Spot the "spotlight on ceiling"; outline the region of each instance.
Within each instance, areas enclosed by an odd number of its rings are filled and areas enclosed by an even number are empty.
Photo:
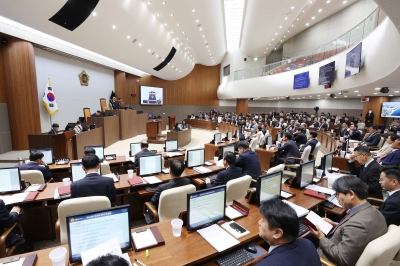
[[[388,93],[389,91],[388,87],[382,87],[380,90],[381,93]]]
[[[286,100],[290,100],[290,97],[288,96],[287,95]]]
[[[335,98],[335,94],[330,94],[330,98]]]

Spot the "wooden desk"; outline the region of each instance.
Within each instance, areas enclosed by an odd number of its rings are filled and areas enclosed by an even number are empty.
[[[123,140],[131,138],[138,135],[138,129],[141,121],[138,122],[135,118],[136,118],[136,111],[129,109],[125,110],[114,110],[108,111],[119,117],[120,133],[120,140]],[[146,119],[147,121],[147,116]],[[144,131],[145,133],[145,128]]]
[[[229,124],[230,123],[222,123],[218,124],[218,131],[222,133],[227,133],[225,132],[231,131],[233,135],[234,135],[236,131],[238,128],[237,126]]]
[[[120,140],[120,122],[119,117],[115,116],[107,116],[103,117],[89,117],[88,119],[88,123],[91,124],[95,124],[97,128],[98,127],[101,127],[103,130],[103,139],[104,147],[107,147],[111,145]]]
[[[237,139],[232,139],[232,141],[228,141],[222,142],[217,145],[208,143],[204,144],[205,152],[205,161],[215,160],[214,159],[214,158],[216,151],[218,151],[221,147],[229,145],[233,145],[239,140]]]
[[[168,131],[167,134],[167,140],[176,139],[178,139],[178,146],[181,147],[188,145],[191,141],[191,129],[186,129],[188,130],[178,131]]]
[[[192,127],[195,128],[199,128],[209,130],[216,130],[217,122],[208,121],[204,120],[190,119],[185,119],[186,123]]]
[[[95,146],[99,145],[104,146],[104,133],[103,128],[97,128],[92,130],[84,132],[73,137],[73,144],[74,158],[72,159],[79,159],[83,158],[84,154],[84,147],[87,146]]]
[[[275,157],[276,150],[268,150],[260,148],[256,148],[255,151],[257,153],[262,171],[270,169],[271,165],[270,166],[271,159]]]
[[[332,167],[335,167],[345,171],[350,171],[347,164],[348,159],[344,157],[337,156],[333,156]],[[361,166],[359,162],[356,159],[355,162],[354,160],[356,168]]]

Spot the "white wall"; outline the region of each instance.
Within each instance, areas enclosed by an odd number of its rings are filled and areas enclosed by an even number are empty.
[[[92,113],[100,109],[100,98],[104,98],[109,99],[111,93],[114,88],[114,74],[113,70],[100,67],[75,59],[69,58],[48,52],[38,48],[34,48],[37,80],[38,88],[38,97],[42,132],[49,132],[52,123],[58,123],[63,130],[68,122],[76,122],[78,118],[83,116],[83,108],[89,107]],[[59,109],[58,113],[51,117],[42,103],[42,99],[44,91],[48,78],[50,78]],[[89,86],[81,86],[78,75],[83,69],[90,76]]]
[[[379,6],[372,0],[359,0],[359,1],[337,13],[305,30],[290,39],[283,44],[283,56],[289,57],[293,57],[305,54],[308,51],[330,42],[353,28],[361,22]]]

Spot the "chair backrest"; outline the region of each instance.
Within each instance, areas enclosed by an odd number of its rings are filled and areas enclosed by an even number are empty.
[[[320,148],[321,144],[322,143],[318,142],[315,147],[313,152],[314,160],[316,160],[317,156],[318,153]]]
[[[100,166],[101,170],[101,174],[104,175],[111,174],[110,166],[108,162],[102,162]]]
[[[42,172],[38,170],[22,170],[20,171],[21,175],[21,180],[22,178],[25,182],[29,182],[32,184],[44,184],[45,182]]]
[[[227,182],[226,186],[227,186],[226,198],[226,202],[231,202],[234,200],[240,199],[245,197],[249,188],[252,178],[251,176],[247,175],[242,177],[233,179]]]
[[[284,164],[280,164],[276,166],[271,168],[267,171],[267,174],[270,174],[282,171],[284,171],[285,166]]]
[[[311,150],[311,146],[307,146],[303,151],[301,158],[303,162],[304,163],[309,162],[309,157]]]
[[[370,134],[371,133],[365,133],[363,140],[365,140]]]
[[[61,202],[58,206],[58,215],[60,223],[60,237],[61,245],[68,244],[67,228],[66,221],[66,216],[77,213],[97,210],[102,209],[110,208],[111,206],[110,201],[107,197],[103,196],[94,196],[90,197],[87,197],[68,199]]]
[[[368,243],[368,244],[361,255],[356,264],[356,266],[378,266],[389,265],[397,253],[400,249],[400,230],[399,226],[393,225],[389,225],[387,233],[376,239]]]
[[[384,136],[383,138],[381,135],[380,140],[377,146],[380,148],[382,148],[383,145],[385,141]]]
[[[253,152],[257,146],[257,138],[255,138],[251,140],[249,147]]]
[[[365,128],[365,123],[360,122],[356,125],[359,127],[357,128],[361,130]]]
[[[159,221],[160,222],[171,219],[178,218],[179,214],[183,211],[187,211],[187,194],[191,192],[195,192],[196,188],[193,184],[177,187],[165,190],[161,193],[159,203],[158,209]]]
[[[100,102],[101,110],[103,113],[107,110],[108,110],[107,106],[107,102],[105,98],[100,98]]]
[[[87,122],[87,120],[90,116],[91,118],[90,108],[83,108],[83,110],[85,122]]]
[[[260,138],[258,145],[264,145],[265,141],[265,137],[263,134]]]

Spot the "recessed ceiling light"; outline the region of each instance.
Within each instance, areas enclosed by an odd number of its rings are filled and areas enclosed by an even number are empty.
[[[399,93],[399,91],[394,91],[395,93]]]
[[[173,16],[175,15],[171,13],[171,16]]]
[[[313,96],[308,96],[311,97]]]
[[[282,28],[282,26],[279,27]]]
[[[327,4],[330,3],[330,0],[327,0]]]
[[[96,12],[93,12],[92,15],[95,16],[97,15]]]
[[[161,2],[164,4],[166,4],[166,2],[164,1]]]
[[[206,35],[202,35],[203,39],[205,36]]]
[[[151,51],[152,50],[148,50],[149,54]]]
[[[389,95],[391,97],[394,95]]]
[[[165,27],[166,26],[169,24],[165,23]]]
[[[265,50],[264,53],[266,53]]]
[[[114,29],[117,27],[114,25],[111,27]]]
[[[274,39],[271,40],[274,41]]]
[[[304,13],[306,11],[303,10],[302,12]]]
[[[270,43],[269,45],[271,45]]]
[[[182,34],[185,34],[185,32],[182,32]]]
[[[291,31],[288,30],[287,32],[289,33]]]
[[[314,2],[311,0],[309,2],[310,4]]]
[[[284,35],[283,37],[285,38],[287,36]]]
[[[286,20],[289,18],[285,17],[285,21]]]
[[[173,33],[174,33],[174,31],[170,32]]]
[[[181,72],[180,70],[179,72]]]
[[[328,97],[330,94],[327,94]]]
[[[180,23],[178,23],[177,26],[180,26]]]
[[[151,1],[146,2],[149,4],[151,4]]]
[[[274,34],[277,35],[277,33]]]
[[[210,46],[207,45],[206,47],[208,48]]]
[[[379,93],[374,93],[375,95]]]
[[[360,92],[357,90],[355,91],[353,92]]]
[[[196,23],[200,21],[198,20],[196,20]]]
[[[188,37],[187,40],[189,40]]]
[[[198,29],[201,31],[202,31],[202,28]]]
[[[306,23],[306,26],[310,25],[308,24],[310,23]]]
[[[357,96],[361,96],[359,93]]]
[[[195,9],[193,9],[192,12],[195,12]]]
[[[127,36],[127,39],[131,38],[129,37],[131,36]]]
[[[343,97],[348,97],[346,95]]]
[[[158,14],[157,12],[157,16],[160,16],[159,12]]]
[[[291,25],[291,27],[294,27],[294,25]]]
[[[382,88],[375,88],[375,90],[380,90]]]
[[[318,99],[320,99],[319,97]]]
[[[320,95],[316,95],[319,97],[320,97]]]
[[[346,4],[347,2],[348,1],[343,1],[343,4]]]
[[[158,55],[155,56],[158,57]]]
[[[316,17],[312,17],[312,20],[316,19],[314,18]]]
[[[323,9],[319,9],[318,12],[321,12],[322,10]]]
[[[291,9],[294,9],[294,6],[292,6]]]
[[[265,49],[268,50],[268,48]]]
[[[139,46],[141,46],[141,43],[139,43]]]

